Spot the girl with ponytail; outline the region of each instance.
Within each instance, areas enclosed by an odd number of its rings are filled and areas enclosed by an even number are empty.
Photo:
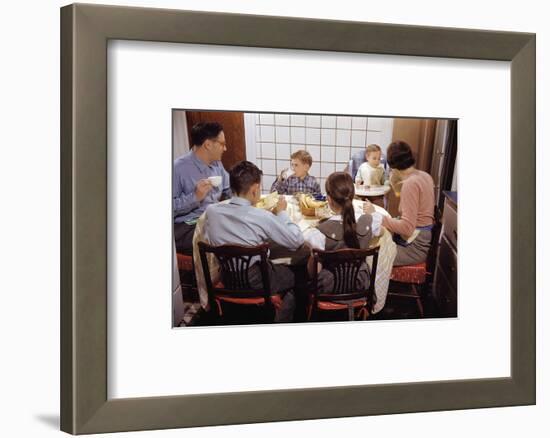
[[[345,172],[335,172],[328,177],[325,186],[328,204],[334,215],[323,221],[315,228],[307,229],[304,234],[304,239],[312,248],[331,251],[346,248],[367,249],[371,238],[379,236],[381,232],[382,215],[375,212],[371,214],[367,213],[356,216],[353,205],[355,189],[351,176]],[[321,267],[313,266],[311,257],[308,267],[311,273],[313,269],[318,269],[318,278],[323,292],[329,294],[332,287],[332,274]],[[368,283],[368,275],[364,275],[364,280]]]

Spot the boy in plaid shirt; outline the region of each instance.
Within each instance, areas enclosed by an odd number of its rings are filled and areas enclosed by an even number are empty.
[[[271,188],[271,192],[277,191],[280,194],[284,194],[291,195],[297,193],[321,194],[320,186],[315,177],[307,174],[312,164],[312,157],[306,150],[298,150],[291,155],[291,170],[284,170],[274,182]]]

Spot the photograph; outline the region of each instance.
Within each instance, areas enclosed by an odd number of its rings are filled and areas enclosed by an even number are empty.
[[[173,256],[172,327],[194,327],[255,324],[390,320],[457,317],[458,190],[457,185],[457,119],[396,117],[362,115],[278,113],[179,109],[172,109],[172,178]]]

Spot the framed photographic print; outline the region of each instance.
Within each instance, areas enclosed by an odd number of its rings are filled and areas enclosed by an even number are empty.
[[[428,119],[317,114],[260,113],[233,111],[197,111],[173,109],[172,120],[174,173],[172,179],[173,193],[174,239],[179,278],[173,303],[173,327],[184,327],[281,322],[295,322],[452,317],[457,317],[457,179],[456,164],[458,121],[450,119]],[[255,277],[257,291],[243,291],[251,286],[239,278],[245,270],[258,274],[262,265],[258,256],[249,255],[256,265],[228,266],[221,270],[220,258],[201,256],[200,242],[240,245],[250,248],[269,241],[264,269],[272,283],[260,291],[261,276]],[[343,238],[344,203],[348,199],[359,240],[349,243],[365,250],[377,248],[363,267],[354,270],[350,261],[337,263],[328,270],[312,271],[311,250],[340,250],[348,245]],[[255,196],[235,193],[233,185],[246,178],[236,174],[245,171],[257,175],[257,189],[250,184]],[[403,208],[413,197],[408,195],[415,180],[418,184],[419,204]],[[399,165],[394,160],[408,149],[412,164]],[[197,182],[203,179],[206,192],[200,203],[196,201]],[[411,172],[415,175],[404,186],[402,177]],[[226,283],[235,283],[235,291],[223,291]],[[417,229],[410,232],[404,228],[413,220]],[[440,233],[445,204],[446,228]],[[246,256],[236,254],[232,262]],[[207,215],[207,207],[217,204]],[[411,169],[391,168],[390,164]],[[317,252],[317,258],[330,255]],[[322,297],[312,291],[317,289],[322,292]],[[278,201],[285,208],[278,211]]]
[[[76,434],[531,404],[535,403],[535,38],[533,34],[75,4],[62,8],[61,152],[61,430]],[[334,253],[359,260],[356,271],[347,271],[342,279],[355,279],[351,289],[340,288],[329,258]],[[240,271],[256,275],[257,285],[232,283],[226,245],[248,264]],[[297,264],[303,280],[288,292],[283,275]],[[429,235],[421,259],[395,260],[419,245]],[[414,223],[409,225],[411,192],[417,193]],[[293,295],[291,313],[280,310]],[[339,290],[337,300],[325,292]]]

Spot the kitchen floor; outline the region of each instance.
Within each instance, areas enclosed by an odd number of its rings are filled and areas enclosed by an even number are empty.
[[[256,324],[264,322],[266,316],[261,308],[244,308],[238,305],[224,305],[223,311],[225,315],[220,319],[216,309],[207,312],[202,309],[198,301],[198,296],[196,291],[187,289],[183,291],[184,299],[184,307],[186,310],[186,316],[182,325],[189,326],[206,326]],[[370,316],[368,320],[387,320],[416,319],[420,318],[419,310],[415,300],[407,297],[402,297],[394,295],[388,295],[384,308],[378,313]],[[424,311],[424,318],[435,318],[440,317],[435,302],[430,294],[425,294],[422,300]],[[335,320],[342,320],[346,315],[333,314],[334,318],[325,318],[326,321]],[[297,322],[303,322],[305,319],[305,315],[297,314]]]

